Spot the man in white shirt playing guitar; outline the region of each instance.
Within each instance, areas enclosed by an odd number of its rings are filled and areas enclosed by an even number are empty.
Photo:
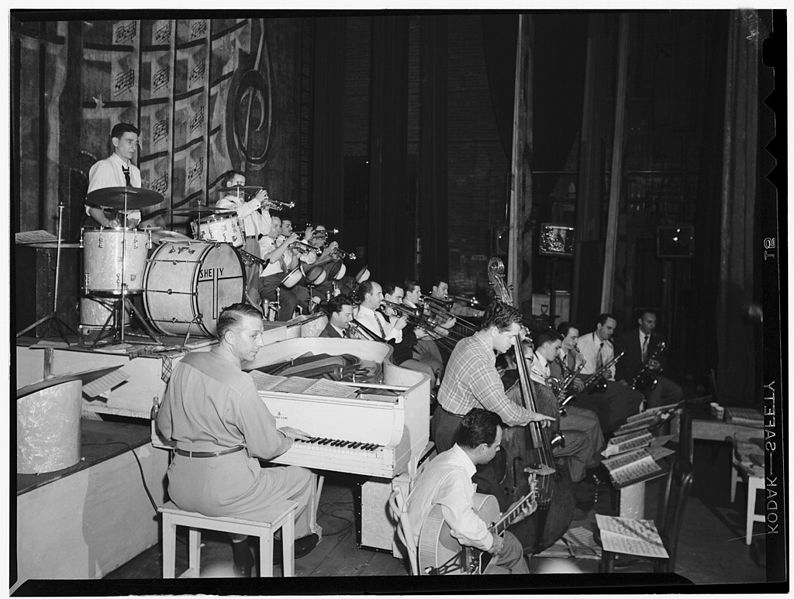
[[[474,407],[463,419],[457,432],[455,445],[432,460],[417,480],[407,502],[407,512],[419,551],[419,567],[432,574],[476,572],[490,574],[525,574],[529,572],[520,541],[506,529],[501,536],[491,525],[499,516],[498,504],[493,496],[475,494],[475,487],[471,479],[477,465],[490,462],[499,450],[502,434],[502,421],[498,414]],[[521,519],[536,509],[534,494],[517,502],[505,513],[515,516],[503,523],[505,527]],[[464,547],[469,547],[493,555],[484,572],[468,562]],[[450,551],[450,539],[463,546]]]

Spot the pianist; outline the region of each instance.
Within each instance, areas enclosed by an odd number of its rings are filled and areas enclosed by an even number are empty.
[[[309,439],[302,431],[288,427],[277,429],[274,418],[258,396],[252,378],[241,370],[241,361],[253,359],[264,344],[262,339],[263,325],[261,315],[255,308],[245,304],[235,304],[222,311],[217,322],[218,345],[208,352],[190,352],[174,369],[156,421],[162,435],[175,443],[175,455],[168,471],[168,491],[171,499],[179,508],[213,516],[225,515],[254,520],[260,519],[269,506],[282,500],[295,500],[299,505],[295,526],[295,556],[300,557],[312,550],[319,540],[316,534],[310,534],[308,505],[312,489],[312,473],[301,467],[262,467],[259,461],[275,458],[289,449],[295,439]],[[236,575],[250,576],[254,560],[245,536],[233,535],[233,554]]]

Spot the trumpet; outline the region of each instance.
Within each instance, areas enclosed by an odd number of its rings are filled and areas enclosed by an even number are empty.
[[[280,211],[286,208],[290,209],[295,207],[295,202],[282,202],[266,198],[263,202],[261,207],[267,209],[271,211]]]
[[[319,255],[323,252],[322,248],[317,248],[303,241],[298,240],[291,243],[289,247],[301,253],[310,253],[312,252]]]
[[[254,264],[257,264],[263,267],[268,265],[270,261],[266,259],[261,258],[253,254],[239,248],[235,248],[242,260],[245,265],[250,266]]]
[[[329,233],[334,235],[338,234],[341,230],[333,228],[335,229],[330,229],[314,230],[312,234],[312,238],[321,237],[326,237]],[[307,230],[313,226],[309,223],[307,223],[303,231],[294,231],[294,233],[300,236],[304,236]]]
[[[607,386],[607,381],[604,376],[618,361],[626,352],[622,351],[590,375],[588,377],[584,382],[584,388],[582,393],[602,392],[606,390]]]
[[[340,259],[344,260],[345,259],[356,260],[356,254],[353,252],[346,252],[338,248],[334,250],[335,255]]]

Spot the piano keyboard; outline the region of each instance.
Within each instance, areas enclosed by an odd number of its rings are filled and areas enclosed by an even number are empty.
[[[292,447],[286,452],[271,461],[275,463],[300,466],[315,469],[343,472],[368,476],[393,478],[394,474],[394,448],[376,444],[319,437],[312,437],[308,440],[295,440]]]

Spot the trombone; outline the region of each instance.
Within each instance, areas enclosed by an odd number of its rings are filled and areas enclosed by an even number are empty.
[[[452,318],[456,319],[455,327],[462,330],[456,331],[457,335],[456,341],[464,337],[472,335],[480,328],[472,322],[460,316],[452,314],[451,310],[456,298],[460,296],[454,296],[443,299],[437,298],[433,296],[421,295],[420,299],[430,312],[435,314],[439,321],[444,322]],[[477,298],[471,298],[467,300],[473,306]],[[450,329],[450,335],[452,335],[452,329]]]
[[[357,331],[359,335],[371,340],[386,343],[385,339],[372,331],[367,327],[361,323],[357,319],[353,318],[349,323],[349,327],[355,331]]]
[[[457,341],[439,333],[436,329],[439,325],[433,318],[425,316],[421,307],[411,307],[393,302],[384,299],[381,304],[392,309],[402,316],[405,316],[408,321],[415,326],[427,332],[431,339],[441,344],[451,351]]]

